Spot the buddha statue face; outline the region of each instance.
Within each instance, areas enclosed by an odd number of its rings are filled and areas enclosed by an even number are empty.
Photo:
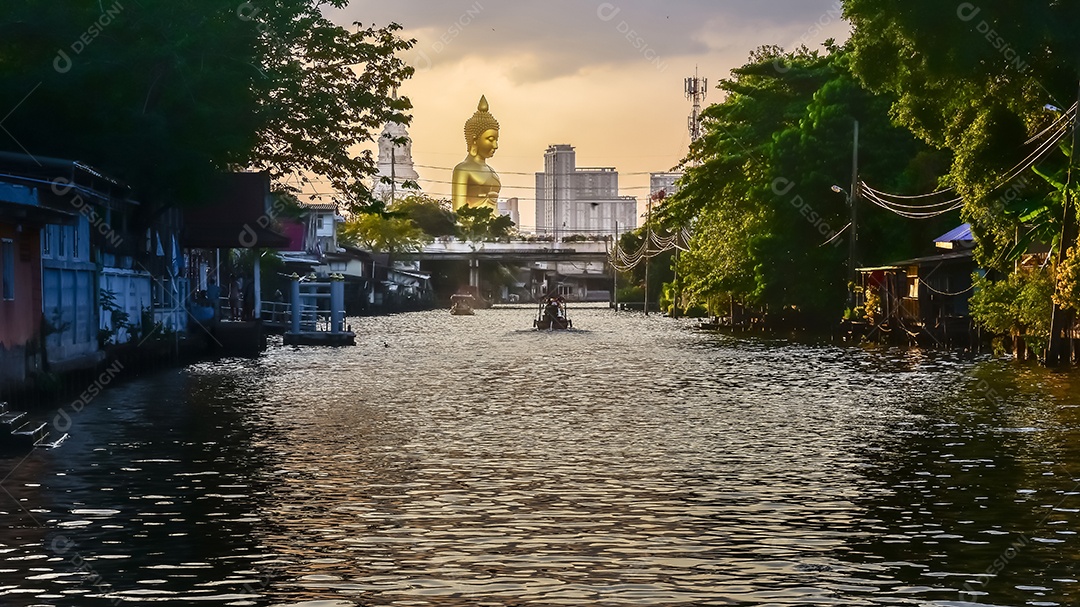
[[[492,157],[498,148],[499,129],[486,129],[480,135],[474,143],[470,147],[470,154],[476,156],[487,159]]]
[[[469,155],[475,158],[483,159],[490,158],[494,153],[498,146],[499,125],[496,119],[490,114],[487,99],[482,96],[478,104],[477,110],[470,119],[466,121],[464,130],[465,138]]]

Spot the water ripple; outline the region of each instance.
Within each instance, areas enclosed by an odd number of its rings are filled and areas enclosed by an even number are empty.
[[[61,450],[31,454],[3,484],[15,500],[2,507],[8,531],[0,539],[0,603],[16,605],[205,604],[295,607],[504,605],[862,605],[1075,604],[1080,475],[1069,470],[1079,458],[1080,408],[1069,377],[956,354],[844,346],[697,332],[689,322],[576,307],[574,332],[531,332],[531,309],[481,310],[475,317],[449,317],[444,311],[349,320],[359,336],[357,347],[342,349],[275,347],[258,359],[226,359],[119,384],[74,417],[72,438]]]

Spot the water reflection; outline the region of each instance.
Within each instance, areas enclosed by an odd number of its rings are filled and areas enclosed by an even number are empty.
[[[573,333],[531,332],[531,309],[495,309],[460,318],[437,312],[351,320],[360,345],[342,350],[274,347],[262,359],[211,362],[119,385],[73,419],[73,442],[54,452],[34,454],[8,478],[0,602],[15,605],[87,605],[165,601],[231,605],[717,605],[740,604],[840,605],[1075,604],[1078,512],[1078,401],[1069,387],[1075,377],[949,354],[730,337],[696,332],[688,322],[578,308]]]

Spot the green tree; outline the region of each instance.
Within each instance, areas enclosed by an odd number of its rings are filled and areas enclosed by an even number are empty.
[[[1080,5],[1049,0],[1020,3],[1003,0],[956,4],[919,0],[845,0],[845,10],[854,27],[851,41],[854,73],[872,89],[896,96],[892,111],[896,120],[933,145],[955,153],[948,181],[965,200],[964,217],[973,223],[984,263],[1004,267],[1010,264],[1004,252],[1013,247],[1021,218],[1029,215],[1031,201],[1046,201],[1054,188],[1024,181],[1012,209],[1002,201],[1002,190],[1017,185],[1008,177],[1034,177],[1030,172],[1013,175],[1010,171],[1034,150],[1024,143],[1059,118],[1046,105],[1068,108],[1074,103],[1080,71],[1080,40],[1074,34],[1080,22]],[[1042,162],[1044,173],[1060,175],[1066,159],[1053,154]],[[1063,215],[1059,200],[1048,212],[1060,220]]]
[[[466,240],[475,242],[505,238],[511,235],[515,225],[508,215],[496,215],[495,211],[489,207],[475,207],[463,206],[455,213],[458,226],[458,236]]]
[[[1044,312],[1050,308],[1054,289],[1054,272],[1052,268],[1021,267],[1003,279],[995,281],[977,275],[975,282],[976,289],[970,303],[973,315],[981,327],[995,334],[1011,337],[1014,341],[1023,340],[1028,349],[1034,352],[1042,352],[1047,345],[1050,331],[1050,317]]]
[[[978,242],[978,257],[984,266],[1012,274],[1015,260],[1034,243],[1048,244],[1055,259],[1078,238],[1075,205],[1066,213],[1064,199],[1076,193],[1076,179],[1070,183],[1067,169],[1071,152],[1068,122],[1061,121],[1056,109],[1072,107],[1080,77],[1080,39],[1074,33],[1080,22],[1080,4],[1045,0],[1020,3],[1004,0],[991,0],[956,5],[925,0],[845,0],[845,11],[855,27],[852,38],[854,72],[870,87],[896,96],[892,111],[896,120],[933,145],[951,150],[955,154],[948,181],[964,199],[964,218],[971,222]],[[994,324],[987,306],[973,306],[973,314],[980,322]],[[1026,312],[1049,317],[1054,306]],[[1042,306],[1041,299],[1028,297],[1029,305]],[[1053,143],[1060,136],[1062,154]]]
[[[693,145],[679,192],[665,200],[656,213],[658,226],[670,233],[686,225],[694,226],[690,250],[679,258],[680,284],[700,302],[734,300],[776,312],[793,310],[804,316],[829,321],[839,318],[847,295],[848,233],[841,233],[851,214],[845,198],[831,191],[832,184],[849,184],[854,121],[861,126],[860,176],[891,191],[909,191],[933,179],[931,153],[907,132],[892,125],[888,117],[889,100],[865,90],[850,74],[848,51],[828,41],[825,55],[804,48],[788,53],[777,47],[762,47],[751,54],[749,62],[719,84],[727,98],[705,110],[704,136]],[[913,224],[886,211],[862,205],[858,264],[877,263],[922,252],[948,219],[929,224]]]
[[[376,213],[356,214],[338,225],[338,238],[343,243],[381,253],[387,253],[392,256],[407,252],[418,252],[426,243],[431,242],[431,237],[418,227],[408,218],[389,216]]]
[[[418,227],[431,237],[455,236],[457,232],[454,215],[450,209],[450,202],[446,200],[439,200],[423,194],[413,194],[396,201],[389,208],[392,213],[407,217]]]
[[[348,0],[274,0],[243,2],[236,0],[188,0],[141,2],[8,0],[0,22],[0,107],[7,116],[0,138],[0,149],[75,159],[92,164],[133,185],[142,201],[168,204],[198,201],[216,172],[240,169],[268,170],[280,188],[295,190],[307,175],[323,176],[351,205],[363,207],[370,201],[361,178],[376,172],[371,153],[355,153],[356,146],[373,140],[373,131],[388,120],[407,121],[408,99],[394,99],[390,92],[413,71],[393,54],[411,45],[396,35],[400,26],[343,28],[323,17],[322,6],[342,7]]]

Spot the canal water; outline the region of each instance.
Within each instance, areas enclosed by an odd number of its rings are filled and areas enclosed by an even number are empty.
[[[571,309],[574,332],[530,331],[532,309],[506,307],[457,318],[441,311],[352,319],[359,345],[342,349],[271,347],[262,357],[199,363],[129,380],[121,373],[85,406],[56,405],[70,420],[71,439],[58,449],[4,457],[0,504],[0,606],[178,605],[371,606],[941,605],[1080,605],[1080,401],[1077,377],[970,355],[728,336],[697,331],[692,322],[600,309]]]

